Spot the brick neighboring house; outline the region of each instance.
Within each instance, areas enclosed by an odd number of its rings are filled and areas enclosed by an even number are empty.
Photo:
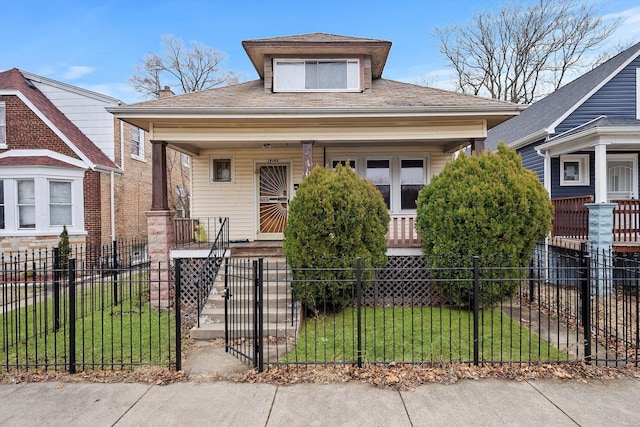
[[[118,239],[146,238],[147,232],[145,212],[151,209],[151,193],[143,190],[152,184],[151,146],[149,139],[141,129],[113,118],[104,108],[121,105],[121,100],[13,68],[0,73],[0,251],[12,251],[30,248],[56,245],[63,225],[67,226],[72,243],[99,244]],[[172,150],[167,155],[168,176],[173,185],[168,191],[168,199],[176,211],[187,211],[190,173],[189,159]]]

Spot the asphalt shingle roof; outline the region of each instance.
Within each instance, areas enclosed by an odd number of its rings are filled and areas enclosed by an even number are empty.
[[[16,90],[21,93],[58,129],[92,162],[96,165],[111,169],[119,168],[80,130],[39,90],[34,85],[29,85],[27,80],[18,69],[14,68],[0,73],[0,89]]]
[[[237,108],[241,109],[290,108],[310,109],[317,108],[374,108],[419,107],[449,108],[474,106],[481,107],[506,107],[515,105],[510,103],[481,97],[453,92],[385,79],[375,79],[372,83],[372,89],[363,93],[359,92],[285,92],[265,93],[263,80],[256,80],[229,86],[147,101],[129,105],[136,107],[211,108]]]

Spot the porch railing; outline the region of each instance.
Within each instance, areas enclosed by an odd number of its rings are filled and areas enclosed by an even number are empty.
[[[593,196],[583,196],[564,198],[552,199],[552,203],[554,208],[554,216],[552,226],[552,237],[565,237],[577,239],[588,239],[588,210],[584,204],[593,202]]]
[[[197,218],[176,218],[174,221],[174,228],[176,240],[176,245],[181,246],[210,248],[213,243],[220,232],[225,219],[221,217],[201,217]]]
[[[389,230],[387,234],[387,247],[421,247],[421,241],[417,234],[415,216],[392,216],[390,223]]]
[[[593,202],[593,196],[580,196],[568,198],[553,199],[554,213],[552,237],[565,237],[582,240],[588,239],[588,210],[584,204]],[[616,244],[640,243],[640,199],[625,199],[623,200],[612,200],[616,205],[613,212],[613,239]]]
[[[616,203],[613,213],[614,217],[613,233],[614,241],[622,243],[633,243],[640,242],[640,200],[636,199],[629,199],[627,200],[613,200],[612,203]]]

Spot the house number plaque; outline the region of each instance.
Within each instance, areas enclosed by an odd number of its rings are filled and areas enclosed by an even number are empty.
[[[268,159],[268,163],[278,163],[281,161],[278,159]]]

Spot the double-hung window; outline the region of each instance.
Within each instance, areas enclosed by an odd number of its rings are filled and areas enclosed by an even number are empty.
[[[50,225],[56,226],[71,225],[72,223],[72,193],[71,182],[59,181],[53,181],[49,181],[49,202],[50,206],[49,210],[50,220]]]
[[[373,183],[380,192],[388,208],[391,209],[391,177],[390,160],[386,159],[384,160],[367,160],[366,178]]]
[[[136,159],[140,160],[144,160],[144,140],[143,133],[142,129],[138,128],[139,127],[132,126],[131,131],[131,156]]]
[[[325,59],[311,60],[278,59],[274,61],[274,91],[278,92],[297,91],[360,91],[360,68],[358,59]]]
[[[0,148],[7,148],[6,139],[6,106],[4,102],[0,102]]]
[[[402,210],[411,209],[416,209],[416,203],[420,190],[423,188],[425,180],[425,174],[424,159],[400,159],[400,201]]]
[[[18,221],[20,229],[36,229],[36,217],[35,194],[35,183],[33,179],[17,180],[17,193]]]

